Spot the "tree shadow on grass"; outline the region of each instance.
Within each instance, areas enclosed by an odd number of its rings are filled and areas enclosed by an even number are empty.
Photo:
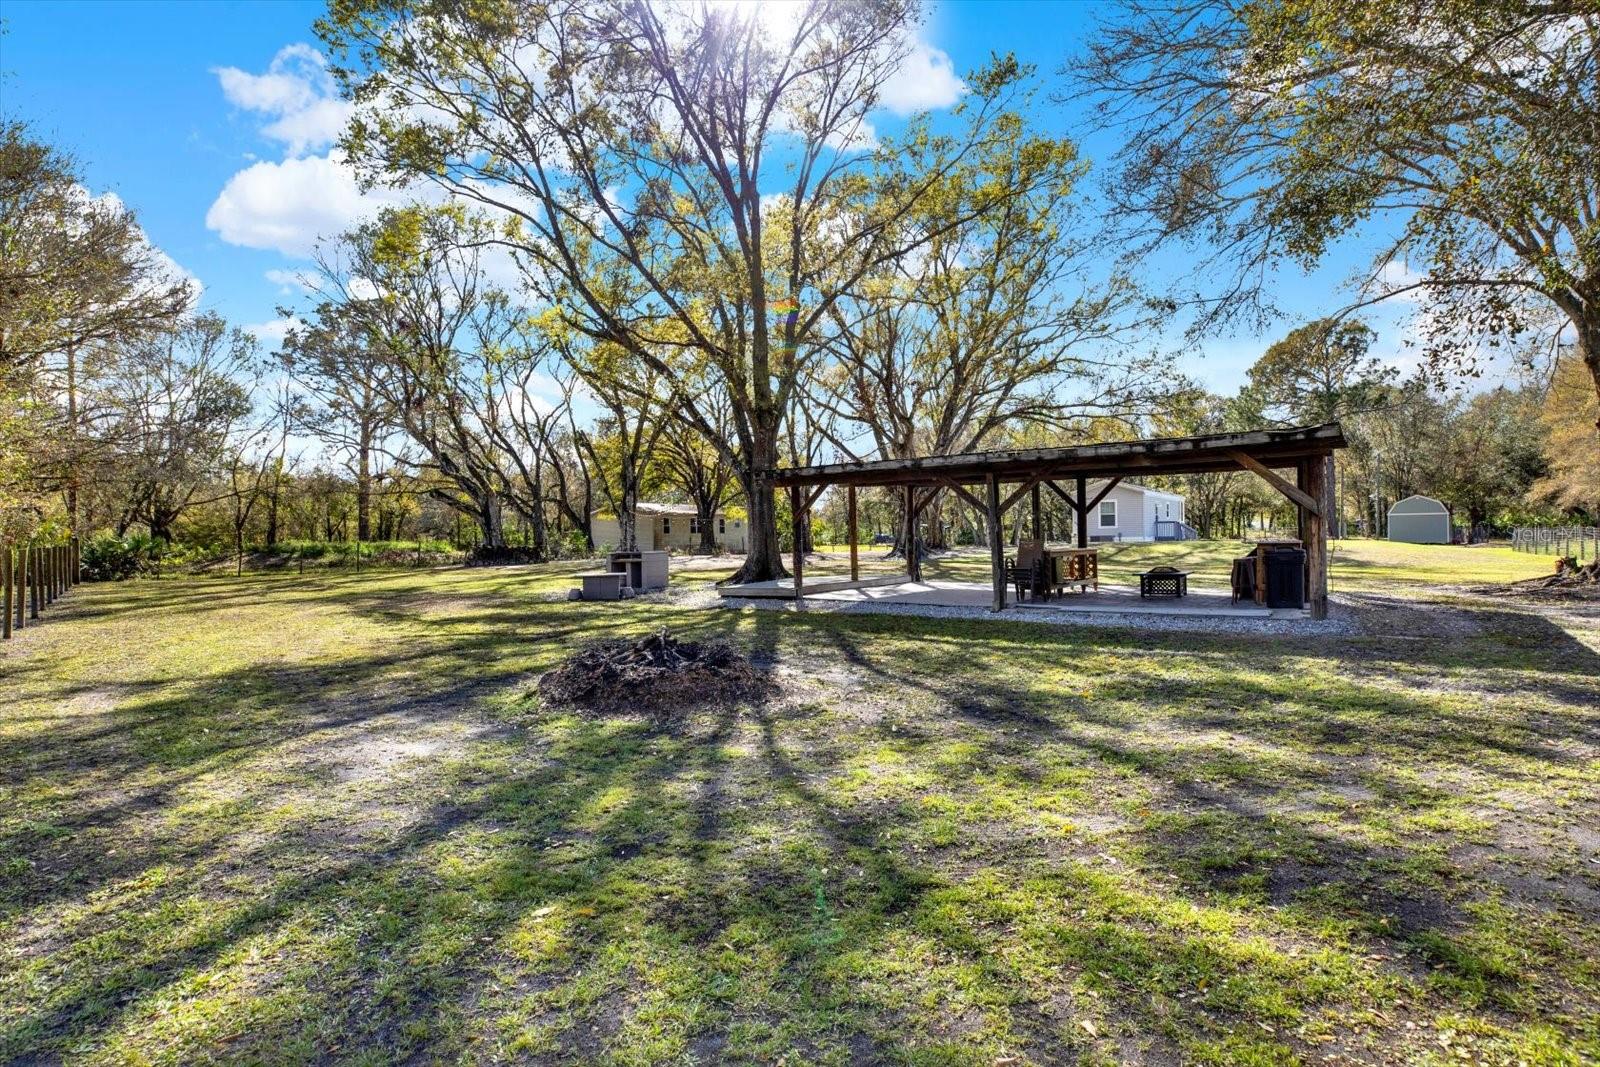
[[[729,632],[762,665],[802,674],[839,667],[868,678],[878,708],[839,708],[838,686],[822,676],[817,696],[707,710],[667,729],[645,717],[594,717],[544,707],[517,684],[576,639],[657,623],[650,611],[579,615],[486,603],[468,635],[431,621],[425,606],[351,594],[352,608],[419,631],[424,647],[358,657],[337,669],[260,666],[218,679],[210,697],[139,694],[125,727],[174,738],[229,724],[178,759],[158,743],[117,745],[115,733],[80,741],[96,775],[61,784],[90,809],[107,778],[135,778],[152,799],[131,818],[85,824],[134,838],[133,822],[155,821],[152,843],[125,866],[87,846],[76,855],[89,914],[51,915],[50,886],[33,883],[19,902],[35,925],[56,926],[22,1003],[0,1023],[0,1057],[55,1054],[82,1038],[253,1059],[339,1060],[362,1050],[387,1061],[508,1056],[536,1062],[590,1062],[626,1048],[636,1058],[825,1057],[870,1063],[1016,1046],[1037,1062],[1072,1061],[1094,1043],[1071,1019],[1089,1010],[1150,1044],[1116,1051],[1162,1059],[1237,1024],[1282,1024],[1269,999],[1286,988],[1306,1011],[1339,1005],[1341,992],[1299,982],[1313,969],[1184,919],[1185,908],[1291,903],[1311,922],[1397,916],[1399,928],[1359,934],[1384,951],[1459,927],[1456,896],[1406,881],[1413,854],[1295,821],[1306,792],[1328,784],[1309,764],[1216,764],[1213,733],[1225,728],[1262,746],[1291,740],[1317,760],[1361,744],[1360,733],[1327,737],[1327,723],[1376,716],[1393,742],[1464,763],[1482,723],[1461,713],[1426,715],[1428,700],[1361,681],[1344,698],[1301,694],[1293,677],[1307,650],[1248,642],[1200,642],[1019,626],[968,634],[914,620],[698,612],[672,618],[687,632]],[[911,848],[931,816],[917,806],[838,792],[835,779],[855,748],[883,741],[880,719],[916,694],[936,710],[893,742],[920,766],[941,768],[941,791],[979,794],[1003,770],[1039,790],[1057,755],[1143,790],[1153,815],[1076,855],[1021,852],[1016,841],[1038,832],[1026,811],[995,814],[995,840]],[[369,722],[393,723],[398,734],[432,728],[493,701],[487,727],[436,768],[414,760],[350,797],[312,790],[328,809],[296,812],[275,826],[180,811],[187,791],[229,781],[240,813],[271,807],[284,784],[258,766],[280,748],[326,734],[328,763]],[[1194,703],[1215,679],[1122,678],[1113,708],[1065,698],[1035,673],[987,666],[992,643],[1006,656],[1145,654],[1247,663],[1251,674],[1218,701],[1203,701],[1158,748],[1125,707]],[[411,801],[398,828],[328,828],[397,791]],[[70,766],[71,741],[36,738],[26,752],[54,772]],[[1543,759],[1539,744],[1482,745],[1514,759]],[[291,693],[293,717],[262,715],[259,700]],[[1190,1001],[1196,976],[1227,978]],[[1109,846],[1138,872],[1094,858]],[[381,688],[399,670],[415,692]],[[956,764],[937,758],[959,742],[968,753]],[[1395,686],[1416,680],[1395,660]]]

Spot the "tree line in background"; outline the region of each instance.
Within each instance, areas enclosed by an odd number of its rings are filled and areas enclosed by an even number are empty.
[[[85,193],[72,161],[17,123],[5,124],[0,192],[0,521],[11,538],[135,532],[217,553],[291,541],[442,539],[470,546],[479,560],[542,559],[592,551],[595,513],[616,514],[625,546],[641,498],[694,503],[707,549],[718,509],[743,508],[751,535],[738,580],[782,575],[784,517],[766,476],[778,465],[1342,421],[1351,442],[1331,491],[1346,528],[1374,532],[1388,503],[1417,491],[1442,498],[1475,525],[1600,510],[1594,363],[1595,169],[1595,19],[1492,6],[1439,32],[1482,45],[1479,61],[1447,69],[1431,45],[1398,53],[1373,37],[1405,5],[1373,4],[1374,29],[1332,28],[1295,0],[1235,8],[1207,3],[1128,4],[1072,75],[1131,136],[1110,170],[1108,219],[1074,142],[1031,129],[1040,86],[1035,72],[1004,56],[967,76],[968,94],[949,116],[916,115],[891,139],[866,121],[905,49],[916,5],[816,3],[784,9],[780,25],[735,6],[337,1],[318,27],[356,111],[341,147],[365,180],[408,191],[413,199],[321,244],[284,340],[272,351],[207,311],[119,202]],[[1294,330],[1263,354],[1236,396],[1209,395],[1184,378],[1150,340],[1187,309],[1208,330],[1260,310],[1260,279],[1280,260],[1316,261],[1339,234],[1376,215],[1400,213],[1403,236],[1378,263],[1413,254],[1428,270],[1413,286],[1433,301],[1422,374],[1404,381],[1369,355],[1373,336],[1351,308]],[[1270,521],[1283,502],[1252,474],[1182,478],[1190,523],[1217,537]],[[1166,242],[1203,240],[1238,271],[1224,296],[1152,287],[1130,264]],[[1464,338],[1516,348],[1523,378],[1484,393],[1445,392],[1446,371],[1472,370]],[[1422,95],[1418,108],[1349,110],[1352,66]],[[991,535],[954,501],[929,510],[927,548]],[[867,521],[898,532],[895,499],[867,497]],[[1385,144],[1393,165],[1369,172],[1360,138]],[[1548,129],[1527,116],[1541,103],[1554,116]]]

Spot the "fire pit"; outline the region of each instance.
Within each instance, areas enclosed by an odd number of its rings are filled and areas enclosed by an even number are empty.
[[[768,687],[767,678],[726,641],[679,641],[663,630],[641,639],[607,641],[584,648],[541,678],[538,689],[548,701],[606,711],[642,711],[659,716],[688,708],[731,701],[758,695]]]

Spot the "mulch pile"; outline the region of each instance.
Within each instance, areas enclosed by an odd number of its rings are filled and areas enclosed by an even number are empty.
[[[584,648],[541,678],[538,689],[547,700],[603,711],[642,712],[661,717],[692,706],[698,707],[758,696],[771,685],[767,677],[726,641],[679,641],[663,630],[641,639],[608,641]]]

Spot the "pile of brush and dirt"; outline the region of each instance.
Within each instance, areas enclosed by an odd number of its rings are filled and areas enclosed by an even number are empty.
[[[1582,565],[1570,558],[1558,560],[1557,571],[1553,574],[1511,583],[1507,588],[1514,592],[1544,597],[1584,599],[1600,599],[1600,558]]]
[[[680,641],[663,630],[641,639],[607,641],[584,648],[541,678],[538,689],[547,700],[604,711],[641,712],[661,717],[681,710],[754,697],[764,692],[770,684],[768,678],[727,641]]]

